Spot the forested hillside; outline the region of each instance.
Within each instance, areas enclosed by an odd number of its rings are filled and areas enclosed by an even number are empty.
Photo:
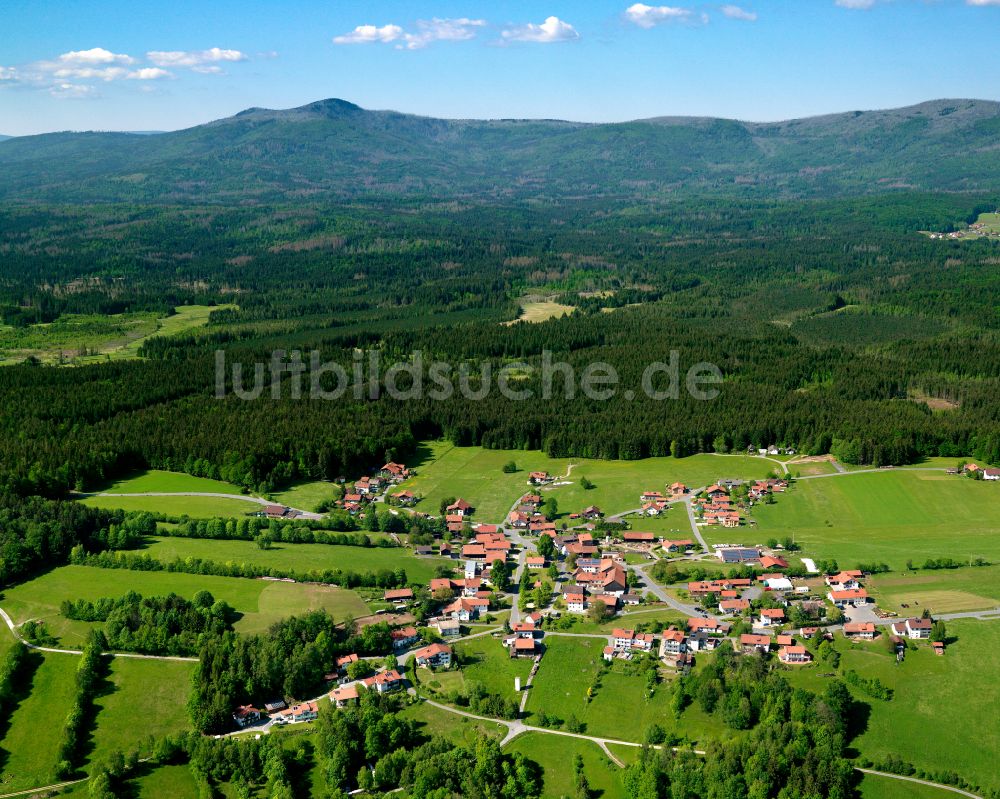
[[[15,138],[0,148],[0,196],[6,200],[238,203],[356,198],[509,198],[604,197],[666,198],[679,196],[770,197],[852,195],[904,190],[991,191],[1000,176],[1000,103],[972,100],[941,100],[889,111],[862,111],[774,123],[752,123],[721,119],[665,117],[614,124],[589,124],[542,120],[442,120],[367,109],[332,98],[289,110],[250,109],[232,117],[185,130],[152,136],[123,133],[60,133]]]

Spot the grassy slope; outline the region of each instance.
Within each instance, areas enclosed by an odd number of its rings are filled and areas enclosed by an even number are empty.
[[[147,470],[133,477],[116,481],[100,489],[104,492],[119,493],[165,492],[194,492],[239,494],[243,493],[240,487],[224,481],[192,476],[185,473],[160,470]]]
[[[132,589],[146,595],[162,595],[173,592],[189,599],[201,589],[209,590],[216,599],[225,600],[244,616],[236,624],[236,630],[243,632],[263,632],[274,622],[293,614],[321,607],[340,619],[347,615],[359,616],[367,613],[367,607],[355,592],[337,588],[256,580],[175,573],[111,570],[71,565],[58,568],[35,579],[6,590],[1,604],[18,624],[30,618],[45,620],[51,632],[59,637],[64,646],[76,647],[82,644],[91,625],[63,619],[58,611],[61,600],[83,598],[93,600],[108,596],[120,596]]]
[[[861,799],[947,799],[955,797],[955,793],[948,791],[904,781],[873,775],[865,775],[860,784],[859,791]]]
[[[45,655],[33,678],[30,695],[22,701],[13,713],[0,746],[0,790],[6,793],[49,784],[55,781],[55,770],[63,725],[76,692],[75,676],[79,658],[70,655],[51,654]]]
[[[161,513],[173,516],[181,516],[186,515],[192,518],[237,518],[262,509],[262,505],[246,500],[212,497],[185,496],[169,497],[111,497],[91,496],[80,501],[92,507]]]
[[[880,679],[896,691],[890,703],[873,701],[866,731],[851,744],[863,754],[875,758],[894,754],[922,768],[936,771],[953,770],[984,787],[1000,789],[1000,776],[995,767],[996,754],[1000,749],[1000,728],[997,724],[995,709],[1000,701],[1000,626],[996,622],[954,621],[948,623],[949,635],[958,639],[948,647],[945,657],[935,656],[926,645],[908,653],[905,663],[898,668],[884,646],[848,648],[841,665]]]
[[[99,758],[113,750],[129,751],[140,745],[147,736],[160,737],[186,730],[190,727],[185,705],[190,690],[191,678],[195,664],[180,662],[117,658],[112,661],[108,690],[97,699],[99,711],[94,739],[94,757]],[[142,722],[141,733],[135,726],[137,711],[141,713]],[[143,756],[150,753],[142,751]]]
[[[544,711],[566,720],[571,713],[585,723],[587,734],[639,741],[653,722],[699,741],[709,736],[726,734],[723,725],[712,717],[706,716],[697,705],[687,707],[678,724],[671,715],[667,683],[661,683],[651,699],[645,696],[645,679],[622,673],[622,664],[616,664],[602,679],[602,683],[589,703],[585,703],[586,693],[597,670],[605,642],[598,639],[581,639],[549,637],[546,641],[547,650],[530,692],[527,709],[535,713]]]
[[[302,510],[315,511],[318,505],[323,501],[338,498],[341,493],[339,486],[326,481],[310,481],[296,484],[283,491],[274,492],[271,496],[275,502]]]
[[[949,556],[957,559],[980,556],[993,561],[1000,560],[1000,539],[995,532],[1000,525],[1000,486],[932,472],[898,470],[876,473],[847,475],[799,482],[774,505],[759,505],[753,509],[758,525],[756,532],[744,530],[740,537],[748,543],[792,534],[808,555],[837,559],[842,567],[850,567],[862,561],[881,560],[900,570],[911,557],[918,565],[929,557]],[[706,529],[708,539],[735,538],[735,531]]]
[[[569,465],[574,464],[568,485],[547,488],[542,495],[557,497],[561,514],[579,511],[593,503],[609,514],[640,507],[639,495],[646,490],[663,490],[666,484],[681,481],[693,486],[701,486],[723,477],[764,477],[776,464],[758,458],[699,455],[681,459],[655,458],[633,461],[605,461],[585,459],[551,459],[539,451],[487,450],[477,447],[456,447],[446,442],[433,442],[421,446],[418,456],[409,463],[419,473],[403,486],[425,496],[419,507],[421,511],[437,514],[441,498],[449,496],[461,496],[477,506],[475,520],[489,522],[500,521],[514,502],[531,488],[527,484],[528,473],[535,470],[546,471],[557,477],[565,474]],[[520,468],[516,474],[503,474],[502,466],[512,460]],[[584,491],[578,482],[584,475],[596,486],[591,490]]]
[[[453,565],[449,559],[416,557],[409,550],[402,548],[361,547],[317,544],[273,544],[270,550],[263,551],[252,541],[231,541],[174,537],[152,538],[145,552],[164,561],[171,561],[176,557],[209,559],[221,562],[243,562],[283,569],[307,570],[314,569],[345,569],[361,572],[405,568],[409,581],[425,584],[434,576],[437,565]]]
[[[532,660],[523,658],[511,659],[499,640],[489,635],[457,644],[456,648],[463,658],[473,661],[461,667],[466,680],[482,683],[489,691],[510,697],[514,697],[514,678],[520,677],[523,686],[531,669]]]
[[[557,799],[564,796],[576,796],[574,780],[574,762],[578,754],[583,758],[584,772],[592,788],[600,792],[601,799],[623,799],[624,795],[620,769],[612,763],[596,744],[586,741],[538,733],[528,733],[513,740],[505,749],[509,752],[519,752],[541,765],[544,769],[542,799]]]

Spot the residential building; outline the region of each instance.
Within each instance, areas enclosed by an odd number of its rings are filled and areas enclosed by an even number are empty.
[[[451,647],[444,644],[434,643],[420,649],[415,650],[412,655],[418,667],[448,668],[451,664],[452,658],[452,651]]]

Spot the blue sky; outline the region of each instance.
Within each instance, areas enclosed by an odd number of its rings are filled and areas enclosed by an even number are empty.
[[[0,7],[0,134],[19,135],[55,130],[170,130],[194,125],[253,106],[288,108],[326,97],[340,97],[362,105],[444,117],[546,117],[608,122],[661,115],[706,115],[768,120],[847,110],[898,106],[941,97],[1000,98],[1000,0],[738,0],[732,3],[640,3],[585,0],[350,2],[345,1],[187,0],[153,3],[118,0],[4,0]]]

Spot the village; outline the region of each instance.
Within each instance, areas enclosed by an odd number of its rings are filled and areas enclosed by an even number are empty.
[[[523,494],[500,523],[478,521],[475,506],[459,496],[443,507],[441,517],[419,512],[420,496],[397,486],[412,475],[406,465],[390,462],[346,488],[339,506],[351,514],[365,514],[376,503],[387,503],[395,513],[419,515],[439,522],[433,545],[413,546],[415,555],[444,557],[455,564],[424,584],[384,591],[384,610],[373,618],[392,624],[392,654],[387,658],[340,657],[326,675],[328,693],[289,706],[279,697],[263,707],[236,707],[232,717],[238,729],[294,724],[316,720],[320,701],[343,707],[358,702],[362,692],[420,694],[420,675],[462,669],[456,646],[471,639],[488,638],[505,658],[532,660],[529,674],[508,687],[524,710],[535,674],[544,667],[547,638],[570,635],[599,640],[604,662],[654,661],[664,675],[688,673],[724,645],[740,656],[766,659],[777,668],[801,668],[825,657],[825,641],[880,642],[901,663],[912,646],[927,646],[943,657],[947,643],[944,625],[927,612],[904,618],[879,608],[865,587],[869,575],[858,569],[823,572],[810,557],[793,566],[792,542],[746,545],[707,544],[701,532],[710,527],[753,530],[747,513],[757,503],[772,504],[793,485],[787,476],[747,481],[722,478],[700,489],[679,482],[636,492],[634,511],[608,516],[592,505],[570,512],[558,521],[547,516],[545,491],[556,479],[547,472],[529,472]],[[668,514],[683,514],[689,538],[642,531],[643,522]],[[986,480],[1000,480],[1000,471],[969,464],[960,470]],[[284,516],[289,509],[268,507],[265,512]]]

